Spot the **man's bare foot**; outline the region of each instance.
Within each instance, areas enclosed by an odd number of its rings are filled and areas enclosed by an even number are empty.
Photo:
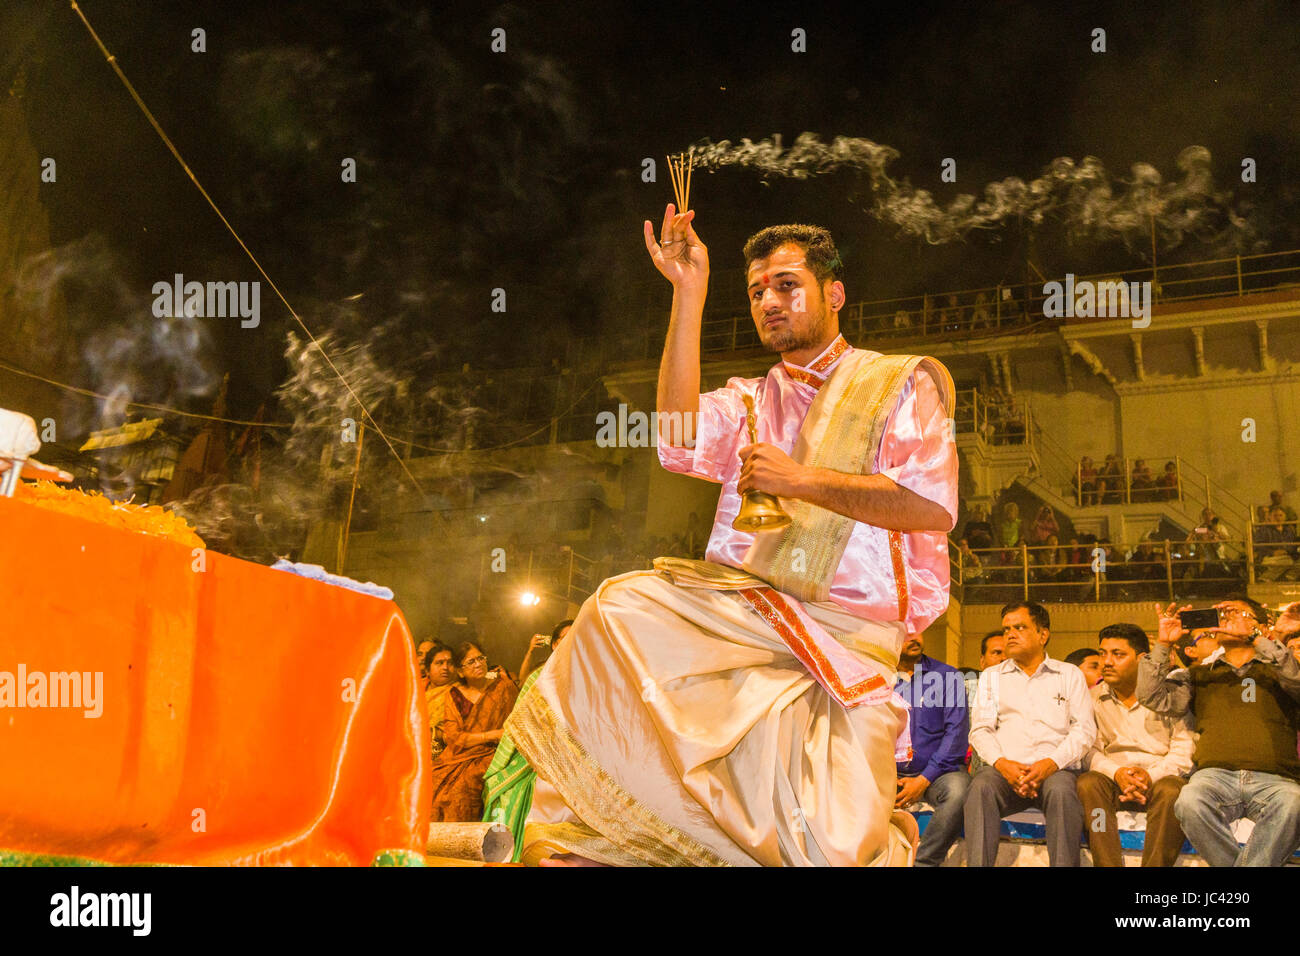
[[[566,853],[544,858],[538,861],[538,865],[542,867],[603,867],[607,865],[576,854]]]

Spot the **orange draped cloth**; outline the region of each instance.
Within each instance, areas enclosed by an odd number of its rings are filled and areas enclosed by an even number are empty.
[[[121,863],[367,865],[383,851],[423,851],[430,796],[428,729],[410,634],[395,603],[210,552],[0,498],[0,851]],[[49,706],[71,701],[70,672],[81,674],[88,695],[101,688],[94,706]],[[24,707],[13,697],[19,673],[27,675]]]

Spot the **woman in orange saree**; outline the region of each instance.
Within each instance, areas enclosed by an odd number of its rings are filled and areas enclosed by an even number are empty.
[[[493,674],[488,673],[486,656],[476,644],[467,641],[456,649],[455,658],[459,679],[446,694],[444,716],[441,727],[445,748],[432,766],[433,795],[431,821],[475,822],[482,818],[484,777],[518,694],[518,687],[503,669]]]
[[[430,731],[431,759],[435,762],[446,746],[440,731],[444,720],[447,694],[458,679],[454,664],[454,650],[439,642],[432,642],[421,661],[426,678],[425,701]]]

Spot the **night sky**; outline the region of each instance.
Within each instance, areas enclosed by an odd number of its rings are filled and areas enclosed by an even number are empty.
[[[1056,157],[1096,156],[1121,184],[1134,163],[1149,162],[1171,181],[1184,147],[1205,146],[1227,203],[1249,222],[1248,250],[1299,245],[1300,78],[1295,8],[1286,3],[1029,5],[911,4],[864,10],[867,5],[591,4],[324,2],[312,4],[85,0],[85,13],[210,193],[309,325],[342,351],[361,343],[378,374],[415,382],[447,369],[543,365],[564,354],[566,340],[664,320],[671,293],[645,255],[639,223],[659,219],[671,192],[661,157],[697,142],[800,135],[865,137],[899,151],[888,175],[932,192],[940,205],[1006,177],[1034,178]],[[91,259],[94,276],[72,322],[74,335],[135,314],[159,279],[254,280],[258,274],[137,110],[66,2],[10,0],[0,22],[3,81],[26,67],[25,109],[37,151],[58,159],[58,183],[41,186],[54,237],[72,271]],[[1050,221],[1032,229],[1012,222],[936,246],[870,214],[870,185],[853,169],[796,181],[732,168],[693,177],[696,226],[712,252],[711,308],[743,308],[739,249],[748,234],[775,221],[811,221],[831,228],[847,263],[849,300],[1021,281],[1027,250],[1052,273],[1138,267],[1149,260],[1148,246]],[[244,331],[235,320],[208,320],[198,387],[164,396],[203,409],[220,372],[231,372],[231,412],[249,416],[285,379],[288,314],[264,286],[260,328]],[[1159,250],[1163,262],[1202,258],[1218,244],[1190,235]],[[78,383],[103,388],[117,369],[82,357],[66,371]],[[659,183],[641,182],[641,159],[660,161]],[[1243,156],[1258,162],[1258,183],[1239,182]],[[358,183],[340,182],[342,158],[358,160]],[[940,182],[942,158],[957,159],[957,183]],[[508,312],[490,311],[491,289],[507,289]],[[206,29],[207,53],[190,52],[192,28]],[[807,53],[791,52],[791,29],[807,30]],[[1092,28],[1106,29],[1107,53],[1090,51]],[[506,29],[507,52],[489,50],[494,27]],[[115,292],[106,298],[94,290],[111,273]]]

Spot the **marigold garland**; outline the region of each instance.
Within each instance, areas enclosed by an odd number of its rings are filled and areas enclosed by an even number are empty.
[[[117,527],[127,531],[148,534],[168,539],[192,548],[204,548],[205,544],[195,531],[181,516],[160,506],[114,501],[97,492],[64,488],[50,481],[19,482],[15,496],[36,506],[80,518]]]

